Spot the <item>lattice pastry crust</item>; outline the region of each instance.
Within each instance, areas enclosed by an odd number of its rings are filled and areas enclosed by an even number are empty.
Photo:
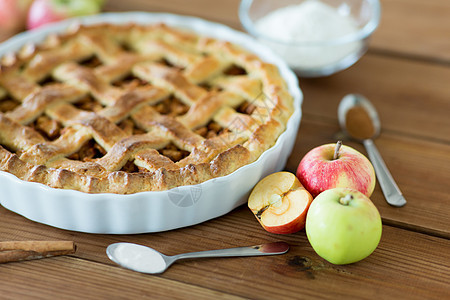
[[[216,177],[226,175],[256,160],[262,153],[273,145],[284,130],[293,110],[293,100],[289,93],[285,82],[274,65],[263,62],[256,56],[233,44],[160,24],[154,25],[101,25],[79,26],[62,35],[49,36],[40,46],[26,46],[17,53],[3,57],[0,66],[0,170],[11,173],[23,180],[42,183],[54,188],[72,189],[90,193],[114,193],[125,194],[147,191],[165,190],[179,186],[197,184]]]

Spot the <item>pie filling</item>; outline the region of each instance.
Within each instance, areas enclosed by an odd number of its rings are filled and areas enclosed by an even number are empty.
[[[79,65],[89,68],[91,68],[93,69],[98,67],[104,64],[102,62],[96,55],[94,55],[86,59],[79,62]]]
[[[130,74],[124,78],[121,79],[114,82],[113,81],[113,86],[119,87],[122,88],[133,88],[143,86],[149,85],[147,84],[149,83],[144,80],[134,76],[131,74]]]
[[[20,106],[21,103],[9,97],[5,97],[4,99],[0,99],[0,111],[1,113],[5,113],[11,111],[13,111],[16,107]]]
[[[48,117],[44,115],[38,117],[33,123],[29,124],[29,127],[33,128],[41,134],[47,141],[51,141],[55,140],[60,137],[61,133],[62,127],[61,123],[55,120],[53,120]]]
[[[177,162],[188,156],[190,153],[187,151],[179,149],[177,146],[172,143],[170,143],[170,144],[163,148],[157,151],[161,154],[167,157],[174,162]]]
[[[91,193],[111,192],[124,194],[153,190],[165,190],[182,185],[197,184],[214,177],[226,175],[241,167],[254,161],[278,139],[293,111],[293,102],[285,83],[275,66],[262,62],[259,58],[235,45],[158,24],[150,26],[101,25],[80,27],[77,32],[50,39],[30,52],[16,57],[14,61],[0,60],[0,170],[9,172],[25,180],[41,182],[52,187],[74,189]],[[58,174],[58,166],[69,171]]]
[[[246,70],[238,65],[234,64],[232,65],[224,71],[224,74],[230,76],[247,75],[247,74]]]
[[[172,96],[154,105],[154,109],[159,113],[162,115],[167,115],[173,117],[184,115],[189,109],[189,107],[180,100],[175,97]]]
[[[94,100],[92,96],[88,94],[73,104],[75,107],[81,110],[85,111],[94,112],[98,112],[104,108],[104,106],[100,103]]]
[[[67,157],[68,158],[72,160],[85,161],[83,162],[93,161],[102,157],[106,154],[106,151],[93,139],[92,139],[85,143],[84,143],[82,147],[76,152]]]

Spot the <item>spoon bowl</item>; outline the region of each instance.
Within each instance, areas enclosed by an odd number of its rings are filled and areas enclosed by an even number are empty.
[[[275,242],[252,246],[196,252],[187,253],[170,256],[165,255],[149,247],[131,243],[117,243],[109,245],[106,250],[107,255],[112,261],[125,268],[142,273],[153,274],[158,274],[162,273],[176,261],[181,259],[196,258],[228,257],[247,256],[277,255],[286,253],[289,249],[289,245],[284,242]]]
[[[106,252],[108,257],[113,261],[122,267],[143,273],[157,274],[165,271],[173,262],[170,261],[167,256],[151,248],[141,245],[129,243],[116,243],[108,246]]]
[[[350,137],[363,143],[374,168],[380,185],[387,202],[392,206],[401,207],[407,203],[375,145],[372,139],[379,135],[381,126],[377,111],[370,101],[361,95],[355,94],[348,94],[341,101],[338,108],[338,118],[341,129]],[[355,116],[350,123],[349,118],[349,113],[354,109],[359,109],[361,114],[357,117]],[[352,124],[352,129],[347,127],[348,124]]]
[[[352,136],[349,132],[347,128],[347,114],[351,108],[359,107],[362,108],[366,112],[370,119],[374,129],[373,134],[368,138],[373,138],[377,137],[380,133],[381,128],[379,116],[374,106],[368,99],[361,95],[355,94],[347,94],[341,101],[338,108],[338,118],[341,129],[349,136],[357,140],[362,141],[363,139]]]

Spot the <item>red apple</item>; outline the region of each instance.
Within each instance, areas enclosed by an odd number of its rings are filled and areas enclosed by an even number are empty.
[[[102,5],[104,1],[96,0],[35,0],[31,6],[29,11],[27,25],[28,29],[33,29],[48,23],[56,22],[67,18],[98,13],[101,9]]]
[[[25,29],[27,12],[31,4],[32,0],[0,0],[0,41],[4,40]]]
[[[308,152],[303,158],[300,163],[297,170],[297,176],[304,187],[315,197],[322,192],[329,189],[340,187],[351,188],[361,192],[369,198],[374,190],[376,180],[375,173],[372,164],[363,154],[352,148],[344,145],[340,142],[336,144],[328,144],[317,147]]]
[[[287,234],[296,232],[304,228],[306,220],[307,211],[313,199],[311,195],[300,183],[294,174],[287,172],[278,172],[270,175],[261,180],[254,188],[251,193],[248,202],[248,206],[262,226],[268,232],[280,234]]]

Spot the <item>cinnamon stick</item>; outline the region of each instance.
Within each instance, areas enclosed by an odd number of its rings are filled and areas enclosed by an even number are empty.
[[[4,263],[17,261],[37,259],[55,256],[71,254],[76,251],[76,247],[74,241],[7,241],[5,242],[0,242],[0,263]]]

